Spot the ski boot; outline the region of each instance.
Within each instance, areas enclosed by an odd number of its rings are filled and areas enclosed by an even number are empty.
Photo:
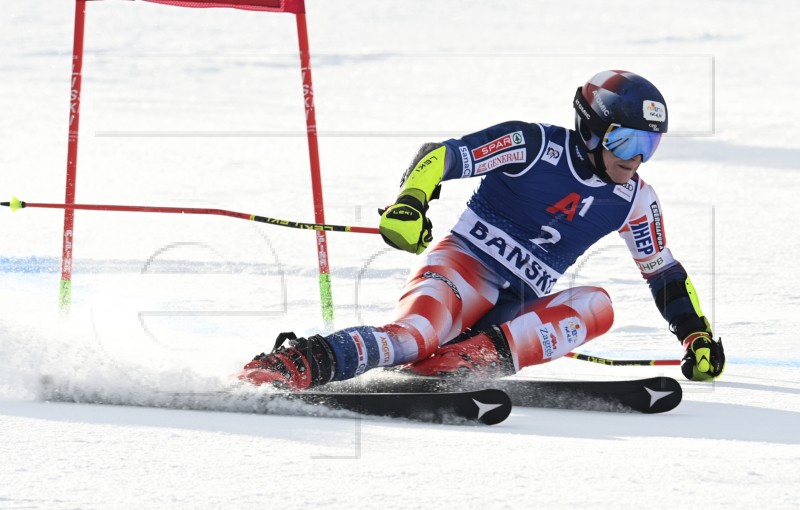
[[[279,334],[273,349],[269,354],[263,353],[258,355],[244,367],[243,372],[239,375],[239,379],[258,385],[267,384],[296,391],[318,386],[331,382],[335,374],[335,360],[333,352],[322,336],[316,335],[306,338],[297,338],[293,332]]]
[[[468,331],[447,343],[435,351],[432,356],[407,366],[405,370],[415,375],[428,376],[453,376],[483,378],[496,378],[514,374],[515,370],[509,345],[502,330],[495,325],[487,329],[478,332]]]

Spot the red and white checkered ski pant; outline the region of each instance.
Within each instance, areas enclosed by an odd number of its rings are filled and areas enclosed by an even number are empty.
[[[482,327],[492,324],[500,326],[509,342],[516,370],[532,365],[550,361],[571,351],[580,345],[607,332],[613,323],[613,311],[610,298],[602,288],[585,286],[572,288],[525,303],[501,303],[501,297],[508,292],[509,283],[469,253],[464,243],[454,236],[447,236],[429,251],[422,266],[405,285],[392,322],[379,329],[388,332],[394,346],[395,364],[408,363],[429,357],[438,347],[476,324]]]

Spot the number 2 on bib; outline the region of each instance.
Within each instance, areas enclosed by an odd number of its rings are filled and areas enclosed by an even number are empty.
[[[562,213],[568,221],[572,221],[576,214],[581,217],[584,217],[593,203],[594,198],[592,195],[582,200],[579,194],[572,192],[559,201],[555,204],[547,208],[547,212],[553,214]],[[561,239],[561,235],[558,230],[550,226],[542,226],[540,237],[529,240],[534,244],[545,251],[548,251],[541,245],[548,244],[555,244]]]

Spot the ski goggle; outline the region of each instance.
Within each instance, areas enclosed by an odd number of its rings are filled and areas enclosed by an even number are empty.
[[[662,133],[651,132],[624,127],[618,124],[611,124],[605,134],[602,143],[603,147],[609,150],[617,157],[624,160],[630,159],[641,154],[643,162],[647,162],[656,150],[662,137]]]

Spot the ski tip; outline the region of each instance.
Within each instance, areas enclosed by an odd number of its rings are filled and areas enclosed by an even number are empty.
[[[511,399],[507,393],[501,390],[495,389],[488,389],[475,392],[470,396],[476,407],[477,414],[476,418],[478,422],[488,425],[494,425],[502,422],[510,415],[512,408],[512,403]]]
[[[643,407],[638,411],[648,414],[654,414],[667,412],[672,410],[678,406],[682,400],[682,388],[679,382],[672,378],[666,377],[658,377],[652,379],[643,385],[649,399],[649,404]]]

